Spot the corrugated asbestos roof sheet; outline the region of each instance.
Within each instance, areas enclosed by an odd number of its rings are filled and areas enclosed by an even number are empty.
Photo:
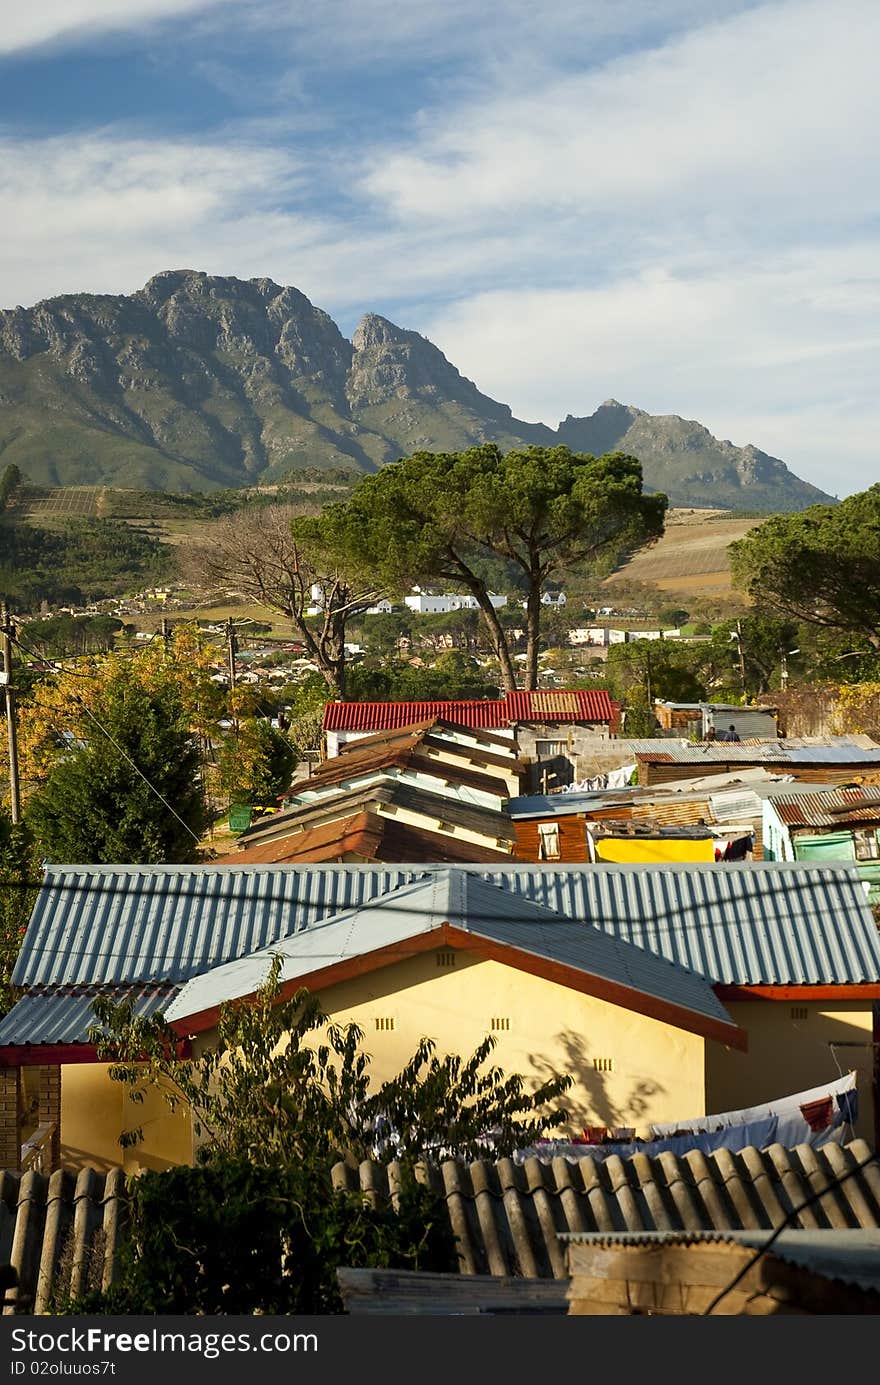
[[[613,720],[614,710],[609,694],[603,688],[590,690],[522,691],[509,692],[499,699],[458,701],[327,703],[324,716],[323,730],[374,731],[393,729],[434,718],[441,718],[453,724],[489,729],[506,726],[518,721],[583,721],[609,723]]]
[[[347,865],[247,866],[48,867],[12,978],[17,986],[177,984],[226,962],[249,955],[299,931],[437,871],[465,871],[573,920],[588,924],[715,981],[736,984],[841,984],[880,981],[880,938],[855,864],[762,863],[723,867],[602,865],[473,867]]]
[[[790,826],[830,827],[843,826],[854,822],[871,823],[880,823],[880,792],[875,788],[864,790],[860,788],[849,788],[795,795],[783,794],[771,798],[772,805],[780,820]]]
[[[98,993],[97,989],[79,990],[70,995],[54,990],[50,992],[33,991],[23,996],[0,1022],[0,1044],[13,1043],[18,1045],[84,1043],[88,1042],[88,1030],[95,1020],[91,1005]],[[118,1003],[130,997],[132,1001],[135,1016],[146,1017],[164,1008],[176,992],[175,988],[164,987],[143,991],[132,991],[121,987],[118,991],[102,992]]]
[[[283,955],[281,981],[298,979],[339,962],[398,944],[401,960],[412,954],[406,943],[447,923],[467,932],[613,982],[650,997],[656,997],[691,1013],[731,1024],[731,1018],[704,978],[594,929],[588,929],[524,897],[516,897],[471,873],[449,869],[407,884],[369,904],[342,913],[273,947],[226,965],[188,982],[166,1011],[169,1020],[182,1019],[256,991],[266,980],[273,951]]]
[[[871,1291],[880,1292],[880,1230],[872,1228],[854,1229],[804,1229],[781,1232],[769,1251],[772,1256],[822,1276]],[[641,1246],[652,1245],[685,1246],[696,1244],[738,1244],[757,1251],[763,1249],[768,1240],[768,1232],[739,1230],[713,1231],[655,1231],[622,1232],[614,1235],[603,1233],[576,1233],[565,1237],[568,1243],[583,1242],[599,1246]]]
[[[21,1174],[5,1171],[0,1174],[0,1263],[12,1264],[19,1276],[19,1289],[9,1291],[9,1297],[18,1300],[25,1315],[53,1312],[53,1292],[61,1300],[78,1297],[88,1289],[108,1288],[116,1270],[126,1203],[124,1171],[118,1167],[102,1173],[86,1168],[77,1175],[61,1170],[47,1176],[31,1171]]]
[[[449,1160],[437,1168],[420,1170],[422,1179],[444,1196],[458,1244],[461,1270],[466,1273],[566,1278],[565,1249],[559,1233],[601,1232],[612,1236],[622,1232],[768,1230],[780,1225],[790,1210],[815,1193],[828,1192],[795,1219],[794,1228],[880,1228],[880,1165],[875,1161],[832,1190],[831,1184],[872,1153],[865,1141],[858,1140],[847,1146],[748,1149],[738,1152],[636,1155],[626,1158],[555,1160],[549,1166],[533,1158],[520,1166],[508,1159],[467,1164]],[[367,1161],[356,1168],[341,1163],[333,1169],[334,1186],[365,1191],[375,1206],[396,1198],[400,1168]]]
[[[598,1232],[611,1239],[625,1233],[756,1232],[756,1245],[797,1205],[814,1193],[829,1190],[778,1239],[786,1246],[793,1236],[818,1268],[818,1255],[847,1243],[847,1229],[880,1229],[880,1166],[875,1162],[831,1190],[831,1185],[871,1153],[864,1140],[847,1146],[749,1149],[734,1153],[617,1157],[516,1165],[509,1159],[472,1163],[448,1161],[438,1168],[419,1167],[419,1177],[442,1195],[457,1242],[461,1272],[565,1279],[565,1233]],[[120,1167],[105,1172],[0,1173],[0,1258],[18,1270],[25,1314],[52,1312],[52,1295],[76,1297],[84,1288],[108,1286],[117,1267],[126,1214],[125,1174]],[[332,1169],[335,1188],[363,1191],[374,1206],[396,1201],[401,1175],[399,1166],[366,1162],[357,1167],[339,1164]]]

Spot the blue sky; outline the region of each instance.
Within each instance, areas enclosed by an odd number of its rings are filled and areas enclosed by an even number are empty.
[[[824,489],[842,496],[880,480],[878,169],[880,9],[873,0],[558,0],[543,10],[526,1],[322,0],[41,0],[5,17],[0,39],[0,305],[26,304],[67,291],[132,292],[159,270],[185,267],[294,284],[350,334],[363,312],[376,311],[427,335],[484,391],[510,404],[517,416],[555,424],[568,413],[589,414],[605,397],[702,420],[716,435],[763,448]]]

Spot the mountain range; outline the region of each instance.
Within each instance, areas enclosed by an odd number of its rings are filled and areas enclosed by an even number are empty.
[[[515,419],[509,407],[482,394],[428,339],[372,313],[364,316],[349,342],[328,315],[297,290],[263,278],[243,280],[181,269],[160,273],[132,295],[69,294],[0,312],[0,466],[14,462],[32,482],[49,486],[98,485],[181,492],[274,483],[301,467],[350,468],[367,471],[417,450],[454,451],[493,441],[505,451],[533,443],[599,454],[618,449],[641,459],[647,489],[666,491],[673,505],[745,509],[765,512],[798,510],[833,499],[793,474],[782,461],[753,447],[716,439],[701,424],[675,416],[656,416],[609,399],[587,417],[567,416],[556,429]]]

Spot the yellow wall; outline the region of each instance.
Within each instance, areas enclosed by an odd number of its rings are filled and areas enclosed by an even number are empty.
[[[856,1068],[859,1099],[859,1117],[855,1132],[873,1143],[872,1022],[871,1002],[810,1002],[799,1007],[796,1002],[757,1000],[726,1005],[734,1021],[747,1030],[750,1048],[745,1054],[710,1044],[707,1057],[707,1097],[709,1113],[718,1113],[764,1103],[839,1078],[838,1063],[843,1072]],[[830,1040],[842,1044],[858,1043],[865,1046],[830,1049]],[[807,1019],[792,1018],[793,1010],[807,1009]]]
[[[365,1032],[365,1046],[373,1058],[371,1072],[378,1081],[394,1075],[412,1055],[421,1036],[436,1038],[439,1051],[469,1056],[491,1030],[492,1019],[510,1019],[510,1028],[496,1033],[497,1044],[491,1059],[507,1072],[522,1072],[538,1081],[559,1072],[573,1075],[576,1085],[565,1099],[574,1117],[569,1133],[578,1134],[584,1124],[643,1127],[652,1121],[674,1120],[687,1107],[704,1111],[704,1040],[696,1035],[490,961],[482,962],[457,951],[455,967],[441,968],[433,951],[356,980],[328,988],[320,997],[327,1013],[336,1021],[356,1020]],[[596,1071],[593,1059],[612,1058],[612,1072]],[[376,1020],[394,1019],[393,1031],[377,1029]]]
[[[574,1117],[567,1133],[577,1135],[583,1125],[634,1126],[640,1134],[651,1121],[665,1122],[754,1105],[820,1084],[838,1075],[829,1041],[871,1043],[871,1004],[809,1004],[807,1021],[791,1019],[792,1006],[782,1001],[741,1002],[727,1006],[734,1020],[749,1033],[749,1051],[743,1054],[674,1027],[490,961],[480,961],[459,950],[453,967],[439,967],[437,952],[418,955],[358,979],[328,988],[320,995],[323,1006],[334,1021],[356,1020],[363,1029],[375,1081],[393,1076],[412,1055],[421,1036],[436,1038],[439,1051],[468,1056],[491,1030],[492,1019],[510,1020],[510,1028],[497,1031],[493,1059],[507,1072],[521,1071],[536,1083],[555,1072],[572,1074],[576,1085],[566,1099]],[[173,1116],[155,1093],[139,1108],[126,1101],[122,1084],[110,1083],[105,1066],[69,1065],[62,1068],[62,1131],[64,1162],[71,1166],[124,1163],[128,1169],[190,1162],[192,1154],[190,1123],[180,1112]],[[870,1080],[871,1048],[838,1048],[840,1067],[858,1066],[860,1103],[858,1133],[873,1139],[873,1110]],[[145,1126],[146,1143],[123,1153],[116,1140],[123,1127],[139,1124]],[[594,1059],[612,1059],[612,1071],[597,1070]],[[195,1042],[196,1050],[214,1038],[208,1033]],[[394,1020],[393,1029],[379,1028],[376,1020]]]
[[[660,838],[655,839],[614,837],[597,840],[595,844],[597,860],[607,862],[632,863],[714,862],[714,839]]]
[[[102,1064],[68,1064],[62,1066],[61,1111],[62,1162],[66,1167],[77,1168],[90,1165],[100,1169],[121,1164],[131,1173],[140,1168],[151,1169],[190,1162],[192,1155],[191,1123],[188,1114],[180,1110],[172,1113],[159,1092],[147,1091],[143,1104],[131,1103],[124,1084],[110,1080],[107,1066]],[[132,1148],[122,1149],[118,1142],[121,1131],[143,1126],[144,1142]]]

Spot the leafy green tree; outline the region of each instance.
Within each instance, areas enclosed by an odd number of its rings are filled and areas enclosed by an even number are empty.
[[[762,607],[786,618],[859,636],[880,651],[880,483],[837,504],[813,506],[800,513],[774,516],[730,546],[733,579]]]
[[[350,668],[348,675],[349,694],[356,701],[396,701],[453,700],[495,698],[499,691],[472,657],[461,650],[449,650],[441,654],[430,667],[423,668],[398,660],[388,660],[377,666],[362,664]]]
[[[752,698],[769,692],[775,674],[791,650],[798,649],[798,625],[772,613],[754,612],[735,621],[724,621],[713,628],[712,639],[704,653],[706,674],[713,690]]]
[[[24,823],[13,824],[10,814],[0,806],[0,1016],[10,1009],[14,999],[11,983],[11,976],[35,898],[41,873],[38,858],[30,832]]]
[[[417,453],[363,479],[346,502],[329,506],[319,520],[294,521],[294,530],[350,573],[369,574],[388,591],[402,591],[415,582],[440,578],[475,596],[507,689],[516,688],[516,672],[504,627],[491,601],[487,564],[505,563],[516,575],[527,604],[523,620],[527,633],[526,687],[535,688],[537,681],[543,589],[561,583],[571,566],[584,563],[607,572],[626,555],[662,534],[666,496],[643,494],[641,463],[618,452],[599,458],[561,448],[532,447],[502,455],[497,445],[488,444],[455,454]]]
[[[161,1016],[137,1017],[131,1003],[100,996],[92,1003],[96,1021],[89,1034],[102,1057],[111,1061],[110,1076],[123,1084],[136,1107],[149,1087],[157,1087],[172,1110],[182,1106],[191,1112],[202,1164],[228,1157],[281,1166],[301,1161],[327,1163],[340,1158],[439,1159],[451,1152],[462,1158],[480,1158],[489,1148],[502,1155],[533,1142],[545,1128],[556,1128],[567,1119],[567,1112],[554,1104],[571,1085],[571,1077],[552,1077],[532,1091],[522,1075],[508,1075],[488,1061],[496,1041],[489,1035],[467,1060],[453,1055],[437,1056],[435,1042],[424,1037],[411,1058],[392,1079],[373,1085],[363,1032],[354,1022],[342,1025],[327,1020],[317,997],[302,989],[286,999],[279,989],[280,959],[275,958],[263,986],[252,1000],[221,1006],[215,1039],[192,1058],[178,1056],[179,1037]],[[143,1132],[135,1126],[119,1137],[124,1147],[138,1144]]]
[[[51,860],[74,863],[151,863],[191,861],[198,857],[198,840],[207,822],[198,751],[188,725],[179,693],[171,682],[151,686],[142,680],[135,665],[120,663],[90,707],[88,738],[68,744],[49,770],[44,784],[27,803],[26,818],[39,848]]]
[[[10,500],[20,485],[22,480],[21,472],[17,466],[11,463],[7,465],[0,476],[0,514],[6,509]]]
[[[256,804],[270,804],[288,787],[298,760],[297,752],[289,738],[264,718],[247,717],[226,737],[218,758],[219,786],[232,800]]]

